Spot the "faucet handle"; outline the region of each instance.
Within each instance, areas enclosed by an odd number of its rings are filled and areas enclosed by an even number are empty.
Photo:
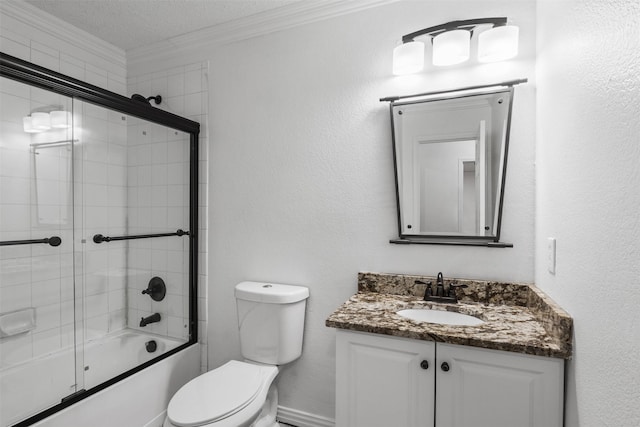
[[[464,288],[468,288],[468,285],[466,284],[462,284],[452,283],[449,285],[449,289],[448,292],[449,296],[456,296],[455,293],[455,289]]]
[[[422,284],[426,285],[426,287],[424,295],[424,298],[426,301],[427,297],[431,297],[433,293],[432,284],[432,282],[426,282],[419,280],[417,280],[413,283],[418,284]]]
[[[148,284],[147,289],[141,291],[142,294],[147,294],[155,301],[161,301],[165,298],[166,294],[166,286],[164,281],[159,277],[153,277]]]

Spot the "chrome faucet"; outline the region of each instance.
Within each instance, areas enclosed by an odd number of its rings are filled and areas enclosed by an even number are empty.
[[[457,303],[458,301],[457,295],[455,290],[458,288],[467,288],[467,284],[459,284],[451,283],[445,291],[443,275],[442,272],[439,272],[436,279],[435,295],[432,286],[432,282],[424,282],[420,280],[415,281],[416,284],[423,284],[427,285],[423,299],[427,301]]]

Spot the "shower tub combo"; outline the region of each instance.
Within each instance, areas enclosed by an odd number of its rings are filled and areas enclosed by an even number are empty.
[[[74,378],[73,371],[75,351],[72,347],[5,369],[0,372],[3,418],[10,420],[19,420],[23,414],[29,414],[35,409],[44,410],[59,403],[61,395],[66,395],[75,388],[75,384],[70,384],[69,379]],[[84,350],[84,389],[91,389],[116,377],[127,371],[130,363],[142,365],[154,359],[157,355],[173,350],[181,344],[179,340],[138,332],[122,331],[88,342]],[[168,387],[166,383],[156,381],[160,373],[156,371],[151,382],[145,382],[146,390],[156,390]],[[148,352],[149,342],[155,342],[157,346],[155,352]],[[199,373],[197,371],[184,377],[189,378]],[[157,370],[162,368],[150,366],[150,370]],[[70,425],[79,422],[73,414],[74,421]],[[23,384],[31,384],[35,387],[24,387]],[[94,418],[91,425],[98,425]],[[195,362],[193,366],[199,366]]]
[[[161,96],[127,98],[0,52],[0,94],[12,111],[3,110],[0,131],[0,158],[4,158],[0,177],[2,222],[0,234],[0,426],[152,425],[161,417],[170,397],[180,386],[199,373],[199,351],[197,343],[198,153],[199,124],[150,105],[149,98],[160,104]]]

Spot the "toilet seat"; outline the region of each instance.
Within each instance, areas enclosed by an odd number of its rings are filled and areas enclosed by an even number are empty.
[[[262,389],[263,380],[263,369],[258,365],[236,361],[231,361],[222,366],[197,377],[182,387],[171,400],[167,409],[167,417],[174,426],[194,427],[215,422],[231,416],[240,411],[250,404]]]

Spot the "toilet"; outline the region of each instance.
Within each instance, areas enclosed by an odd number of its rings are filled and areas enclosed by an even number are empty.
[[[236,285],[235,290],[242,361],[232,360],[216,369],[196,377],[178,390],[169,403],[163,427],[279,427],[275,419],[277,410],[277,390],[273,382],[279,372],[278,366],[288,363],[300,357],[302,350],[303,332],[306,302],[310,292],[307,287],[246,281]]]

